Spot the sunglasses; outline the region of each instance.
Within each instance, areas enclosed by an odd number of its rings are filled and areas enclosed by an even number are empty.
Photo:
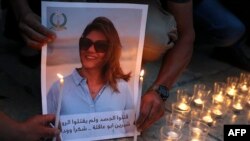
[[[103,40],[99,40],[94,42],[91,40],[87,38],[80,38],[79,44],[80,48],[80,50],[84,50],[86,51],[93,45],[94,45],[95,51],[99,53],[104,53],[108,50],[109,46],[109,43],[107,41]]]

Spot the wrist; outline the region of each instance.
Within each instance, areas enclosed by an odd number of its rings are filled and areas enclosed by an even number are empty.
[[[160,84],[156,84],[152,86],[149,88],[149,91],[155,91],[160,97],[163,101],[166,101],[168,99],[169,95],[169,89],[165,86]]]

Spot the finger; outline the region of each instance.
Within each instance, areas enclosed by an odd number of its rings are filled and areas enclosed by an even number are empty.
[[[161,100],[155,100],[153,104],[149,114],[148,115],[147,119],[145,121],[141,126],[140,129],[143,130],[147,129],[149,127],[156,121],[161,118],[164,114],[164,107]]]
[[[148,117],[148,116],[150,113],[152,106],[152,104],[147,104],[149,103],[145,104],[144,103],[143,101],[142,103],[140,111],[140,114],[138,120],[136,121],[136,125],[139,131],[140,129],[141,131],[141,128],[145,121]]]
[[[154,112],[151,112],[150,115],[151,115],[150,117],[149,115],[147,119],[141,127],[141,130],[144,130],[148,128],[154,123],[156,123],[154,122],[158,120],[164,115],[164,111],[162,110],[158,110]]]
[[[41,136],[49,138],[56,136],[60,134],[60,130],[56,128],[50,128],[46,127],[48,128],[44,128],[43,127]]]
[[[25,34],[21,34],[22,37],[26,43],[28,47],[39,50],[41,50],[41,49],[44,44],[33,40],[26,36]]]
[[[51,42],[52,41],[56,38],[56,34],[51,30],[50,30],[46,27],[42,25],[40,21],[40,17],[39,16],[35,14],[32,14],[28,16],[26,20],[27,21],[27,25],[31,27],[34,30],[42,34],[42,35],[47,37],[47,42]],[[32,17],[35,20],[31,20],[28,18]]]
[[[53,114],[46,114],[48,115],[43,115],[44,119],[44,121],[48,122],[46,123],[54,122],[55,118],[55,115]]]
[[[20,29],[22,34],[24,34],[29,38],[37,42],[43,43],[43,44],[47,42],[48,38],[42,34],[38,32],[37,31],[32,29],[33,28],[24,23],[20,23],[19,26]]]
[[[47,125],[52,122],[54,122],[55,118],[55,116],[51,114],[47,114],[49,115],[39,115],[41,116],[37,117],[37,121],[41,124],[43,125]]]
[[[40,27],[34,27],[34,30],[36,30],[43,34],[43,35],[47,37],[47,42],[52,42],[54,39],[55,41],[56,35],[54,32],[43,26],[38,26]]]

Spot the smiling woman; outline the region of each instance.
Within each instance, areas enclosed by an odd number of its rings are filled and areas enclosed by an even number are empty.
[[[79,51],[80,59],[82,67],[74,69],[71,75],[65,77],[65,81],[64,86],[62,90],[62,102],[60,115],[68,115],[73,114],[88,113],[110,111],[117,111],[131,109],[134,107],[131,92],[127,82],[130,77],[130,73],[126,74],[123,71],[120,66],[121,44],[119,36],[112,22],[108,18],[104,17],[97,17],[85,28],[79,40]],[[56,107],[58,102],[59,88],[59,83],[58,81],[54,83],[49,91],[47,98],[48,106],[48,113],[56,113]]]

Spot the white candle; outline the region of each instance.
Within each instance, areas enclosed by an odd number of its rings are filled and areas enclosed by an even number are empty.
[[[192,138],[191,141],[200,141],[200,140],[196,138]]]
[[[213,120],[211,116],[212,115],[207,115],[203,117],[202,120],[209,124],[213,122]]]
[[[202,130],[200,128],[196,127],[194,127],[193,129],[192,127],[192,132],[197,133],[200,135],[201,133],[202,135]]]
[[[184,124],[184,121],[180,119],[174,119],[173,122],[174,125],[181,126]]]
[[[139,80],[138,96],[137,98],[138,100],[136,106],[137,104],[136,109],[136,113],[135,118],[138,119],[139,115],[140,108],[139,110],[140,106],[140,100],[142,92],[143,80],[144,73],[145,73],[143,69],[142,69],[140,73]],[[137,130],[135,130],[134,136],[133,140],[134,138],[134,141],[137,141]]]
[[[167,134],[169,138],[170,137],[171,139],[175,139],[178,138],[178,134],[177,133],[173,131],[169,131]]]
[[[231,87],[227,89],[227,94],[231,97],[233,97],[236,93],[237,92],[235,88],[236,87]]]
[[[179,129],[182,129],[183,125],[184,127],[185,122],[181,119],[173,119],[172,123],[173,121],[173,126]]]
[[[222,103],[224,100],[224,98],[222,94],[216,94],[215,96],[214,94],[214,99],[215,103]]]
[[[242,104],[240,103],[235,103],[237,104],[233,104],[233,108],[238,111],[242,110],[243,108]]]
[[[223,113],[222,112],[220,109],[214,108],[212,111],[212,113],[218,117],[222,116]]]
[[[57,76],[58,76],[60,80],[59,95],[57,108],[56,115],[55,124],[55,128],[58,128],[59,124],[60,114],[61,109],[62,95],[62,91],[64,83],[63,75],[62,75],[58,73]],[[56,141],[56,137],[55,138],[54,136],[53,141]]]
[[[180,103],[178,106],[179,109],[183,111],[187,111],[189,108],[189,106],[185,103]]]
[[[245,93],[246,92],[248,91],[248,88],[246,84],[245,84],[241,86],[240,89],[241,91]]]
[[[202,99],[198,98],[197,97],[194,101],[194,103],[198,106],[199,106],[203,105],[204,101]]]
[[[192,138],[200,138],[200,137],[202,134],[202,130],[201,129],[197,127],[194,127],[191,129],[192,135],[191,134]]]

